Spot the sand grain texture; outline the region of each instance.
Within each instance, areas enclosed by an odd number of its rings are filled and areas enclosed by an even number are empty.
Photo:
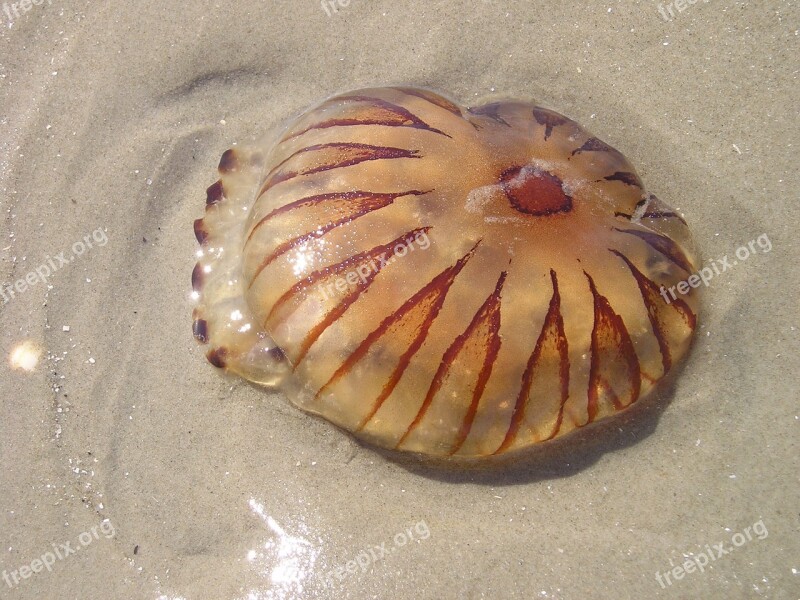
[[[666,23],[654,2],[566,3],[354,0],[329,17],[316,0],[212,3],[46,1],[10,21],[0,5],[0,194],[3,210],[0,280],[10,285],[99,228],[108,239],[0,306],[0,533],[0,568],[8,574],[67,541],[80,547],[79,537],[108,518],[115,528],[44,571],[0,589],[1,598],[553,598],[746,598],[800,598],[798,447],[798,249],[798,8],[794,2],[698,2]],[[736,248],[766,233],[772,244],[713,280],[706,292],[695,347],[673,388],[619,419],[494,473],[448,472],[389,460],[321,421],[306,417],[280,397],[216,374],[191,338],[189,282],[196,247],[191,225],[199,215],[220,154],[234,143],[245,143],[329,94],[385,83],[429,86],[471,105],[495,95],[536,100],[577,120],[634,162],[648,189],[683,212],[705,259],[733,256]],[[662,589],[655,577],[710,545],[725,542],[760,520],[769,532]],[[11,369],[5,358],[25,339],[39,345],[44,355],[31,373]],[[346,572],[347,562],[374,550],[364,571]],[[415,539],[401,547],[399,534]]]

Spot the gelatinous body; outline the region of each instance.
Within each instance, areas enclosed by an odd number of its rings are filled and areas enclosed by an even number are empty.
[[[644,188],[632,165],[617,151],[558,113],[523,102],[501,102],[466,110],[432,91],[408,88],[381,88],[357,91],[332,98],[303,114],[282,133],[252,148],[228,150],[220,163],[221,180],[209,188],[206,215],[194,224],[202,252],[192,279],[198,300],[194,330],[212,364],[264,385],[281,384],[292,402],[379,446],[437,456],[482,457],[515,450],[554,438],[623,410],[647,394],[687,352],[696,323],[696,291],[674,297],[667,291],[696,270],[685,221]]]

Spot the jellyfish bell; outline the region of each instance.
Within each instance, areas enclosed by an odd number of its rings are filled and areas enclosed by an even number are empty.
[[[662,292],[696,271],[687,224],[671,208],[646,191],[632,164],[619,152],[561,114],[524,102],[498,102],[466,110],[439,94],[417,88],[375,88],[334,96],[301,115],[281,134],[253,147],[226,151],[219,165],[220,180],[208,189],[206,213],[194,226],[203,251],[191,278],[198,298],[193,329],[213,365],[258,383],[281,386],[293,403],[378,446],[434,456],[478,458],[519,450],[557,437],[620,412],[647,395],[687,352],[696,324],[697,292],[666,302]]]

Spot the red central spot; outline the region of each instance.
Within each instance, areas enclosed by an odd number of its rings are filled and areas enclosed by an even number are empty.
[[[514,208],[523,213],[538,216],[545,216],[560,213],[569,212],[572,207],[572,198],[564,192],[561,180],[556,176],[548,172],[528,167],[514,167],[505,171],[501,176],[501,187]]]

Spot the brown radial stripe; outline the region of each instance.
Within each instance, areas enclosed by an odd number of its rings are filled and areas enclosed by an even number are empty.
[[[468,109],[471,114],[486,116],[506,126],[510,127],[511,125],[502,118],[499,114],[499,110],[502,104],[497,102],[477,107]]]
[[[652,219],[669,218],[675,218],[682,222],[685,226],[687,224],[685,220],[677,213],[672,211],[652,211],[646,213],[642,215],[641,219],[648,218]]]
[[[615,212],[614,215],[616,217],[623,217],[629,220],[629,221],[633,218],[633,214],[631,214],[620,212]],[[647,198],[643,198],[634,206],[634,213],[643,205],[649,200]]]
[[[271,212],[256,224],[247,239],[249,241],[261,225],[277,215],[296,209],[314,206],[324,202],[330,205],[334,214],[338,212],[339,218],[317,227],[313,231],[290,239],[278,245],[272,252],[265,256],[254,274],[249,287],[253,285],[263,270],[277,258],[294,248],[310,240],[317,239],[323,236],[329,231],[340,226],[351,222],[363,216],[393,203],[397,198],[409,195],[421,195],[426,192],[415,191],[385,194],[378,194],[370,192],[354,192],[325,194],[301,199],[283,206]]]
[[[359,267],[367,264],[374,273],[369,278],[370,284],[374,277],[388,262],[388,256],[393,248],[399,245],[408,246],[417,235],[431,231],[429,226],[412,230],[388,243],[380,245],[335,264],[313,272],[295,284],[275,302],[263,325],[267,327],[268,323],[276,316],[281,308],[295,296],[313,287],[318,287],[328,279],[334,279],[342,273],[357,272]],[[367,285],[357,287],[359,294]],[[350,302],[354,301],[356,296]]]
[[[504,271],[500,276],[494,290],[476,313],[465,331],[457,337],[445,353],[418,413],[397,444],[398,449],[414,429],[420,424],[432,402],[451,372],[454,362],[464,350],[473,347],[477,353],[484,351],[483,361],[477,375],[473,390],[471,403],[466,413],[458,434],[450,450],[450,454],[454,454],[461,448],[469,433],[482,395],[489,378],[501,344],[499,333],[501,321],[501,292],[508,273]]]
[[[400,357],[388,380],[366,416],[361,421],[356,430],[360,430],[369,422],[398,383],[413,356],[425,340],[430,327],[437,316],[455,279],[478,247],[480,240],[470,251],[453,265],[438,275],[410,298],[396,311],[385,319],[358,347],[337,370],[330,379],[316,394],[315,399],[319,399],[326,389],[348,374],[355,364],[365,356],[372,345],[391,330],[403,329],[413,336],[407,349]]]
[[[415,190],[393,193],[382,193],[362,191],[338,192],[309,196],[288,203],[273,210],[260,220],[253,228],[245,241],[250,241],[257,229],[266,222],[277,216],[290,211],[316,206],[322,203],[327,203],[334,208],[334,212],[345,213],[353,213],[349,209],[349,204],[353,203],[359,206],[373,202],[385,201],[384,206],[391,203],[397,198],[410,195],[423,195],[434,190],[426,192]],[[358,213],[359,217],[367,213]],[[337,211],[336,204],[341,204]]]
[[[642,188],[642,183],[640,179],[636,174],[629,172],[622,172],[618,171],[611,175],[604,177],[604,180],[609,181],[619,181],[628,185],[640,188]]]
[[[571,154],[571,157],[579,153],[591,151],[606,152],[612,153],[616,155],[621,155],[619,151],[595,137],[589,139],[580,147],[574,150]]]
[[[505,438],[494,454],[505,452],[514,443],[524,419],[526,406],[530,399],[529,395],[543,354],[547,345],[556,351],[559,357],[559,377],[561,390],[560,405],[556,422],[550,435],[547,439],[553,438],[557,433],[562,423],[564,406],[568,398],[569,380],[569,368],[568,345],[565,333],[563,319],[560,310],[560,295],[555,271],[551,269],[550,273],[553,291],[548,311],[534,349],[529,359],[522,377],[521,389],[516,402]]]
[[[426,227],[411,231],[390,243],[375,248],[370,251],[359,261],[348,265],[347,271],[358,271],[359,267],[367,264],[371,267],[368,274],[357,282],[349,293],[341,300],[337,306],[328,312],[318,324],[313,327],[305,337],[300,345],[298,353],[294,361],[294,369],[304,359],[308,351],[324,331],[344,314],[351,304],[356,301],[371,284],[376,275],[389,263],[379,259],[389,253],[390,249],[395,249],[399,246],[409,247],[419,234],[428,232],[431,228]]]
[[[693,269],[692,264],[677,244],[672,239],[653,232],[637,230],[638,229],[622,229],[615,227],[614,230],[638,237],[654,249],[688,273],[692,273]]]
[[[342,127],[362,125],[374,125],[394,127],[407,127],[425,130],[448,137],[450,136],[439,130],[430,126],[405,108],[378,98],[363,96],[338,97],[331,101],[332,104],[349,103],[365,103],[366,107],[357,108],[353,116],[342,116],[319,122],[284,138],[282,141],[287,141],[304,134],[309,131],[334,127]]]
[[[464,118],[461,110],[458,106],[446,99],[432,92],[415,88],[401,87],[396,87],[394,88],[408,95],[419,97],[433,104],[450,112],[459,117]]]
[[[679,299],[674,300],[669,304],[665,304],[660,295],[659,286],[648,278],[636,268],[628,258],[621,253],[613,249],[608,249],[626,263],[635,279],[640,290],[653,330],[661,351],[664,375],[672,368],[672,358],[670,349],[666,339],[666,333],[662,322],[667,316],[669,307],[673,308],[680,316],[690,329],[694,330],[696,326],[696,317],[685,302]]]
[[[560,126],[565,124],[570,120],[565,117],[553,111],[539,107],[535,107],[533,110],[533,116],[538,123],[545,126],[545,133],[544,140],[546,141],[551,135],[554,127]]]
[[[675,218],[685,225],[687,224],[683,217],[676,212],[669,206],[663,202],[654,194],[649,194],[647,201],[649,202],[647,212],[641,217],[654,219],[661,218]]]
[[[366,144],[338,142],[314,145],[298,150],[274,168],[263,185],[259,192],[259,196],[275,185],[297,177],[354,165],[369,161],[385,159],[406,158],[420,158],[418,151],[399,148],[377,146]],[[293,159],[305,155],[310,155],[314,161],[311,165],[304,166],[294,170],[285,168]]]
[[[591,276],[585,272],[594,300],[594,323],[591,336],[591,359],[589,379],[587,411],[588,415],[587,424],[594,421],[599,411],[600,394],[604,391],[610,396],[615,409],[620,410],[633,403],[638,399],[641,387],[641,375],[638,358],[622,318],[614,312],[607,299],[599,293]],[[612,383],[621,379],[623,399]]]

